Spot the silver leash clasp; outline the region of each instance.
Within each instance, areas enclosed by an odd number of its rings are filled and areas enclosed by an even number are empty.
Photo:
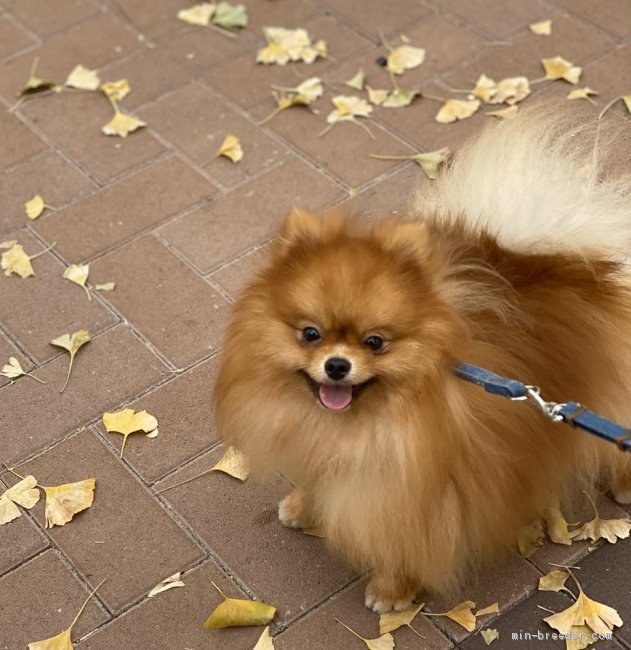
[[[546,401],[541,397],[540,388],[536,386],[527,385],[525,386],[526,394],[525,399],[526,399],[536,406],[542,413],[555,422],[559,422],[563,420],[563,418],[560,412],[566,404],[548,401]]]

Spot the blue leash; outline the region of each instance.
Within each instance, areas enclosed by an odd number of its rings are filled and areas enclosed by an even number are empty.
[[[543,400],[538,387],[524,384],[519,381],[503,377],[475,365],[464,363],[457,363],[453,370],[456,377],[483,387],[486,392],[508,398],[515,401],[528,400],[540,409],[542,413],[555,422],[563,422],[584,430],[599,437],[614,443],[623,451],[631,451],[631,430],[601,416],[597,414],[576,402],[557,403]]]

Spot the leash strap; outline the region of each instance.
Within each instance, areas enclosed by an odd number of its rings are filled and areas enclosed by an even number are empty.
[[[555,422],[563,422],[614,443],[623,451],[631,451],[631,430],[601,416],[576,402],[559,403],[542,400],[539,387],[528,385],[516,380],[506,378],[472,364],[459,363],[454,366],[453,372],[456,377],[483,387],[486,392],[516,401],[527,400],[537,406],[542,413]]]

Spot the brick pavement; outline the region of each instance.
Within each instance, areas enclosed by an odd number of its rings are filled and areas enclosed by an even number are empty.
[[[458,145],[488,119],[482,112],[463,122],[443,126],[432,119],[439,105],[425,98],[404,109],[376,109],[370,123],[374,139],[353,124],[340,124],[328,136],[317,138],[333,94],[351,92],[342,85],[363,64],[373,88],[388,84],[385,71],[374,63],[385,51],[379,36],[393,41],[401,32],[427,51],[426,63],[405,75],[405,83],[429,94],[446,96],[450,88],[472,87],[479,75],[541,77],[539,59],[559,54],[584,67],[581,83],[599,90],[598,106],[631,89],[631,5],[628,0],[245,0],[251,22],[234,40],[176,20],[184,0],[0,0],[0,240],[17,239],[31,256],[54,243],[55,247],[35,260],[36,278],[0,277],[0,363],[12,355],[48,383],[0,378],[0,460],[35,474],[43,485],[97,477],[95,504],[63,528],[44,529],[42,503],[0,529],[0,648],[16,650],[64,629],[91,588],[108,577],[74,629],[76,647],[87,650],[253,648],[260,629],[202,630],[201,623],[219,600],[211,579],[231,596],[256,596],[279,607],[272,631],[277,649],[361,648],[361,643],[333,621],[336,616],[367,637],[377,636],[377,617],[362,607],[364,581],[325,551],[322,540],[282,528],[275,517],[276,502],[287,487],[280,482],[262,487],[213,473],[162,494],[157,491],[210,467],[222,454],[209,403],[223,328],[236,295],[261,258],[282,216],[293,204],[318,210],[344,203],[367,218],[404,211],[422,177],[414,163],[371,161],[369,153],[404,153]],[[508,648],[510,631],[542,629],[540,605],[558,610],[570,603],[564,595],[534,592],[537,577],[553,562],[579,562],[586,591],[616,608],[630,622],[599,648],[631,648],[631,541],[611,545],[545,546],[528,559],[514,555],[469,591],[481,606],[499,600],[501,615],[489,623],[503,635],[495,647]],[[98,70],[102,79],[129,78],[133,92],[121,104],[149,125],[125,139],[103,137],[99,128],[111,117],[107,102],[98,93],[50,93],[27,100],[10,112],[34,58],[40,56],[39,77],[61,81],[78,62]],[[330,57],[310,65],[261,66],[254,63],[263,24],[305,28],[328,43]],[[152,441],[130,437],[124,460],[118,458],[120,437],[106,434],[99,419],[104,411],[125,407],[146,409],[160,420],[160,435]],[[424,642],[407,630],[396,632],[397,648],[482,648],[483,639],[435,618],[415,622]],[[273,108],[270,84],[293,86],[312,74],[325,79],[325,94],[310,111],[293,108],[262,128],[257,122]],[[78,328],[89,328],[93,341],[79,353],[68,389],[59,395],[68,357],[46,342]],[[86,293],[60,277],[66,265],[89,261],[92,283],[117,281],[113,293]],[[246,153],[239,166],[213,155],[228,131],[240,136]],[[56,209],[31,222],[25,218],[22,204],[38,192]],[[179,569],[187,586],[148,600],[148,589]],[[545,18],[554,19],[551,37],[531,35],[526,25]],[[560,95],[570,87],[560,82],[533,86],[533,95]],[[629,514],[604,496],[600,505],[604,515]],[[11,485],[16,479],[1,467],[0,484]],[[562,646],[550,641],[535,644],[539,648]],[[438,612],[445,604],[429,601],[428,606]]]

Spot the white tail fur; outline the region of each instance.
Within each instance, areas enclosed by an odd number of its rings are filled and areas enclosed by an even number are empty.
[[[452,163],[436,182],[423,184],[417,203],[421,219],[445,222],[461,218],[473,229],[484,229],[497,238],[500,244],[518,251],[539,252],[544,250],[565,251],[603,250],[628,257],[631,253],[631,169],[628,150],[623,166],[624,172],[612,173],[612,137],[606,137],[601,123],[592,118],[588,122],[566,108],[553,104],[525,111],[513,121],[504,121],[490,125],[455,155]],[[623,129],[630,124],[618,121],[617,141]]]

